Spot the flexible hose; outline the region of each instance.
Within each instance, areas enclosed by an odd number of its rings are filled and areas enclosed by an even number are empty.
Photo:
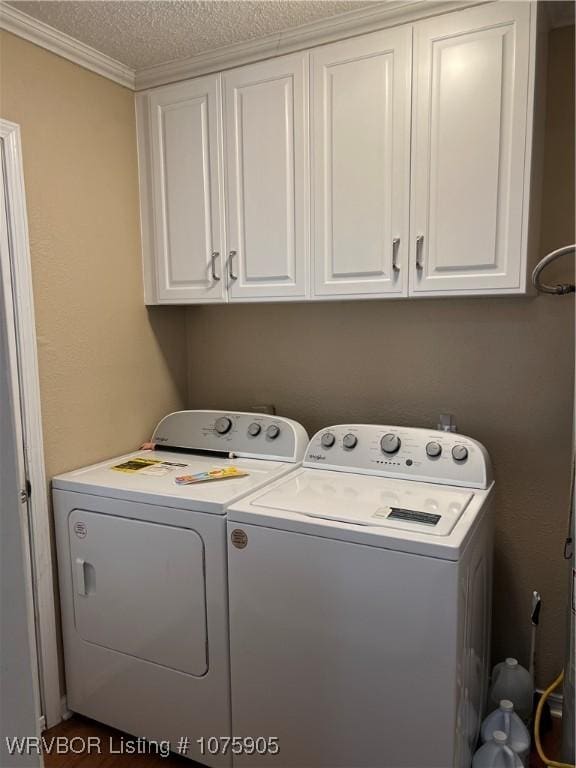
[[[546,255],[538,264],[534,269],[532,275],[532,282],[535,288],[541,293],[563,295],[576,292],[574,284],[567,284],[549,285],[541,282],[540,273],[551,263],[560,257],[576,251],[576,245],[571,245],[559,248]]]
[[[550,686],[543,692],[536,709],[534,725],[534,736],[538,754],[542,762],[549,768],[576,768],[573,764],[551,760],[547,758],[543,751],[540,738],[540,725],[541,717],[544,705],[547,699],[550,695],[562,682],[564,675],[564,671],[562,671]]]

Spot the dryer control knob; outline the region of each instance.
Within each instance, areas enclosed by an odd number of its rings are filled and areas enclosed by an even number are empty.
[[[426,452],[428,456],[432,458],[439,457],[442,452],[442,446],[437,442],[433,441],[426,444]]]
[[[249,425],[248,429],[248,433],[249,435],[254,437],[260,434],[261,430],[261,426],[258,422],[253,422]]]
[[[326,448],[329,448],[333,446],[335,442],[335,438],[334,434],[330,432],[327,432],[322,435],[321,440],[321,445]]]
[[[221,435],[225,434],[230,431],[232,426],[232,422],[230,418],[226,417],[221,417],[216,420],[215,425],[216,432]]]
[[[380,442],[381,450],[388,455],[392,455],[398,452],[401,446],[401,442],[400,438],[396,435],[392,433],[386,433],[382,438]]]
[[[357,445],[358,441],[357,437],[351,433],[347,433],[343,438],[343,444],[344,448],[351,450]]]
[[[280,428],[277,424],[272,424],[267,428],[266,433],[267,437],[270,439],[275,439],[279,436],[280,432]]]
[[[460,462],[464,462],[468,457],[468,450],[465,446],[457,444],[452,449],[452,456],[455,461]]]

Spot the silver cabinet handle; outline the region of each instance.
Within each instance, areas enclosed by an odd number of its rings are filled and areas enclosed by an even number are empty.
[[[396,237],[392,239],[392,267],[393,271],[397,273],[400,272],[400,267],[398,263],[398,252],[400,244],[400,238]]]
[[[217,283],[221,279],[216,272],[216,262],[220,255],[219,251],[213,251],[211,255],[211,276],[213,281]]]
[[[416,266],[417,270],[422,271],[424,267],[422,256],[423,245],[424,241],[424,235],[421,234],[416,237]]]
[[[238,275],[234,274],[233,267],[233,258],[237,255],[237,251],[233,250],[229,251],[228,266],[228,274],[231,281],[234,281],[238,279]]]

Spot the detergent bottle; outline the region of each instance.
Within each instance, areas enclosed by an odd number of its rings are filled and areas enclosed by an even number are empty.
[[[514,711],[514,704],[509,700],[504,699],[500,701],[499,708],[488,715],[483,722],[481,728],[481,736],[483,743],[491,740],[495,731],[502,731],[508,736],[508,746],[525,762],[528,756],[530,747],[530,735],[528,730],[520,718]]]
[[[472,768],[524,768],[522,761],[516,753],[512,750],[508,744],[508,736],[502,731],[496,730],[492,735],[492,739],[481,746],[474,755],[472,763]]]
[[[494,669],[490,697],[490,703],[493,709],[499,707],[499,702],[503,699],[511,701],[517,714],[524,722],[528,722],[532,713],[533,691],[533,682],[530,673],[518,663],[516,658],[507,658],[504,662],[497,665]]]

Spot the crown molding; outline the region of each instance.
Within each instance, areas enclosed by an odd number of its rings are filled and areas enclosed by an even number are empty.
[[[135,86],[135,73],[133,69],[62,32],[26,14],[14,7],[0,1],[0,29],[12,33],[119,84],[133,90]]]
[[[139,91],[163,85],[289,53],[396,25],[484,3],[488,0],[386,0],[371,6],[315,21],[262,38],[236,43],[189,57],[136,70],[135,90]]]
[[[384,0],[373,5],[315,21],[264,38],[236,43],[189,57],[135,70],[64,33],[30,16],[0,0],[0,28],[12,33],[132,90],[140,91],[243,65],[401,24],[415,21],[485,3],[491,0]],[[552,27],[575,23],[572,2],[545,2]]]

